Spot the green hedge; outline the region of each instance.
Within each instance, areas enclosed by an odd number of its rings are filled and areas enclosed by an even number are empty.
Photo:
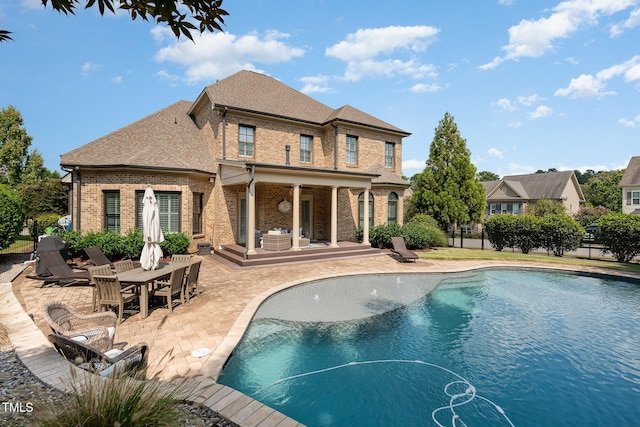
[[[412,249],[420,249],[430,247],[444,247],[448,246],[448,239],[445,233],[436,226],[429,225],[422,222],[410,222],[401,226],[398,224],[380,225],[374,226],[369,228],[369,240],[372,247],[385,248],[392,248],[391,237],[403,237],[407,248]],[[358,240],[362,242],[362,229],[359,229],[357,235]]]
[[[83,234],[76,231],[62,231],[58,233],[69,245],[69,256],[74,257],[85,257],[84,248],[92,246],[96,246],[100,247],[107,257],[112,260],[125,259],[139,259],[144,243],[143,235],[142,231],[136,228],[128,231],[124,236],[114,231],[94,232],[93,231]],[[165,240],[160,243],[164,256],[170,256],[174,254],[186,253],[190,243],[190,238],[183,233],[171,233],[164,236]]]
[[[0,184],[0,249],[7,248],[15,241],[22,229],[25,218],[25,212],[20,198],[18,194],[8,186]]]

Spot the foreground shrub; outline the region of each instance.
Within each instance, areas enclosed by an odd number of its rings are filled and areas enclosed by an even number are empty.
[[[612,253],[618,262],[629,262],[635,257],[640,255],[640,216],[636,215],[618,213],[601,217],[597,223],[600,227],[599,240],[606,247],[605,251]]]
[[[391,237],[400,236],[401,225],[396,224],[391,224],[387,225],[380,225],[374,226],[369,228],[369,240],[373,248],[374,247],[383,248],[387,248],[391,247]],[[360,242],[362,239],[362,231],[360,234]]]
[[[25,218],[25,213],[20,199],[17,193],[8,186],[0,184],[0,249],[7,248],[15,241],[22,229]]]
[[[570,251],[575,250],[580,247],[580,243],[584,233],[584,228],[575,220],[565,214],[553,214],[540,219],[539,224],[541,242],[540,246],[552,252],[555,256],[562,257],[566,251]]]
[[[412,223],[417,223],[422,225],[429,226],[437,228],[439,228],[439,226],[438,222],[434,218],[429,215],[425,214],[415,214],[407,223],[407,224]]]

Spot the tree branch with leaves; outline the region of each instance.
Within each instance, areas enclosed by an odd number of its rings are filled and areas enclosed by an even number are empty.
[[[85,3],[84,10],[93,7],[97,4],[99,13],[104,16],[105,12],[109,11],[115,15],[117,9],[126,10],[133,20],[140,18],[146,21],[152,19],[159,24],[167,24],[177,38],[182,35],[193,41],[192,30],[198,30],[202,33],[207,32],[223,31],[224,17],[230,15],[222,7],[223,0],[91,0],[40,0],[45,8],[49,3],[54,10],[69,15],[75,15],[76,10]],[[0,30],[0,42],[12,40],[11,32],[6,30]]]

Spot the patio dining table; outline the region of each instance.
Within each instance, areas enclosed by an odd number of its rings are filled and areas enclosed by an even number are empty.
[[[169,275],[175,270],[181,267],[188,265],[188,263],[170,262],[168,263],[160,263],[157,269],[153,270],[145,270],[141,267],[139,267],[116,274],[120,282],[124,285],[134,284],[138,288],[138,292],[140,296],[140,312],[143,319],[148,317],[149,307],[149,290],[155,280]]]

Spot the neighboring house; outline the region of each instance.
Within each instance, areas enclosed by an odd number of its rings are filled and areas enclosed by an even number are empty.
[[[527,204],[531,204],[544,199],[557,200],[562,202],[568,214],[576,213],[585,199],[580,186],[573,171],[564,171],[533,174],[505,176],[500,180],[483,182],[487,196],[487,217],[496,214],[508,213],[516,215],[522,213]]]
[[[241,71],[205,88],[194,102],[181,101],[61,156],[61,166],[71,174],[71,211],[73,228],[82,232],[112,229],[123,233],[141,224],[142,196],[147,185],[151,185],[159,202],[161,225],[166,232],[185,232],[195,243],[210,242],[215,246],[233,243],[246,244],[247,252],[254,253],[256,239],[247,237],[275,228],[292,230],[293,250],[298,248],[299,229],[306,238],[327,240],[334,247],[340,239],[355,241],[357,229],[365,224],[401,223],[403,216],[403,193],[409,184],[401,176],[402,141],[409,133],[348,105],[333,109],[267,76],[249,71]],[[368,227],[364,227],[363,244],[368,244]]]
[[[640,214],[640,156],[636,156],[631,158],[627,167],[622,177],[619,185],[622,189],[622,212],[632,214]]]

